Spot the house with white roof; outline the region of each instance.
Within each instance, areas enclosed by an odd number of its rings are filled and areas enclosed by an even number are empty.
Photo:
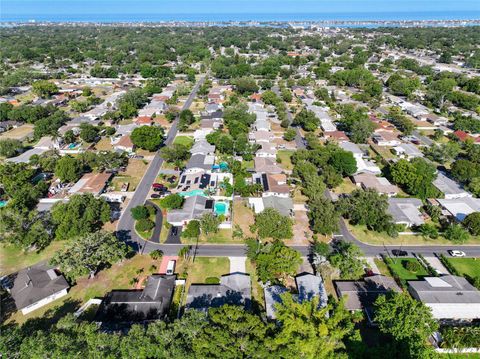
[[[472,194],[462,189],[462,187],[455,181],[449,178],[443,173],[439,172],[436,179],[433,181],[433,185],[445,195],[445,199],[455,199],[459,198],[472,197]]]

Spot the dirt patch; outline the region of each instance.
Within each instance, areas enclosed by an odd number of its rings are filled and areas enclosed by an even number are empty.
[[[288,244],[303,245],[308,245],[311,238],[313,234],[309,227],[309,221],[307,216],[307,212],[303,211],[295,211],[294,220],[295,222],[293,228],[294,237],[288,241]]]

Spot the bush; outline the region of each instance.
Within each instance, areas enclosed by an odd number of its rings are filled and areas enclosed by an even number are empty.
[[[182,234],[183,237],[188,238],[197,238],[200,234],[200,222],[197,220],[193,220],[189,222],[186,227]]]
[[[208,284],[219,284],[220,282],[219,278],[217,277],[208,277],[205,279],[205,283]]]
[[[136,227],[137,230],[141,232],[145,232],[150,230],[154,228],[155,224],[154,222],[149,219],[141,219],[139,220],[138,221]]]
[[[133,218],[138,221],[139,220],[143,219],[147,219],[149,216],[149,209],[145,206],[141,205],[131,209],[131,213]]]
[[[411,272],[416,272],[420,270],[421,270],[422,266],[421,265],[418,261],[405,261],[401,264],[403,264],[404,268]]]
[[[152,216],[156,214],[156,209],[155,207],[151,205],[147,205],[146,207],[148,211],[150,217],[151,216]]]
[[[153,260],[157,260],[162,258],[164,253],[163,252],[163,251],[156,249],[158,250],[155,250],[151,252],[150,251],[150,256]]]

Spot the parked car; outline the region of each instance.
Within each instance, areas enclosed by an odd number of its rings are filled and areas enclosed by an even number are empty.
[[[394,249],[393,251],[392,249],[392,254],[395,256],[400,257],[404,257],[408,255],[408,252],[403,250]]]
[[[458,250],[449,250],[448,253],[453,257],[465,257],[466,255],[466,253],[462,251]]]
[[[152,200],[153,199],[157,199],[162,197],[160,196],[162,195],[158,194],[155,193],[151,195]]]
[[[154,188],[164,188],[165,186],[163,184],[157,183],[153,183],[152,186]]]
[[[162,192],[162,193],[167,191],[167,188],[163,187],[155,187],[154,186],[153,191],[158,192]]]

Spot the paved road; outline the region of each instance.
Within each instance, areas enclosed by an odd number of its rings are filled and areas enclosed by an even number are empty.
[[[295,126],[296,134],[295,141],[297,149],[305,149],[306,147],[304,140],[304,139],[301,134],[299,126]],[[293,121],[293,117],[287,106],[287,110],[286,112],[287,118],[290,125]],[[277,96],[281,97],[281,93],[279,87],[277,86],[272,86],[272,91],[277,94]]]
[[[132,246],[137,251],[143,251],[144,245],[146,242],[137,235],[134,230],[134,221],[130,213],[130,209],[139,205],[144,205],[151,187],[154,182],[163,163],[163,159],[158,151],[155,155],[128,205],[124,210],[117,226],[117,237],[121,240]],[[188,98],[184,104],[182,110],[188,109],[191,105],[201,85],[205,82],[206,76],[204,76],[197,82]],[[169,145],[173,142],[178,130],[178,117],[172,124],[165,141],[165,145]]]

